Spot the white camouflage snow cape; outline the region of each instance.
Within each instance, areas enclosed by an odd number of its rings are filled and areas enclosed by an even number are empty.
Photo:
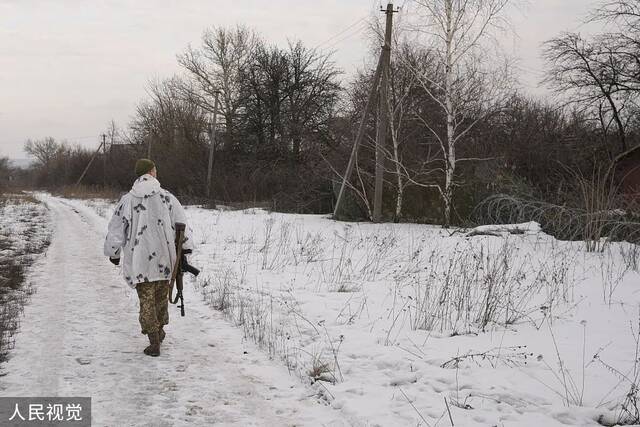
[[[166,280],[170,279],[176,257],[175,244],[175,222],[187,224],[185,212],[177,198],[167,191],[161,188],[159,181],[149,174],[140,177],[135,181],[131,190],[120,199],[108,227],[108,232],[104,245],[104,254],[112,258],[121,257],[123,272],[127,284],[133,288],[139,283]],[[186,241],[183,245],[183,249],[193,249],[190,229],[188,226],[185,233]]]

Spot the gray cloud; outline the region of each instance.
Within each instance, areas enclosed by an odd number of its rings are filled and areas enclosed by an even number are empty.
[[[270,41],[284,45],[288,39],[300,39],[310,46],[318,45],[375,11],[380,2],[373,0],[236,0],[232,2],[205,0],[174,1],[166,0],[0,0],[0,155],[23,157],[21,146],[26,139],[51,136],[93,146],[111,118],[123,126],[129,121],[138,101],[145,98],[145,87],[150,78],[170,76],[179,71],[175,58],[190,43],[197,46],[203,30],[207,27],[243,23],[254,28]],[[589,9],[589,2],[584,0],[534,0],[523,16],[514,16],[514,24],[521,38],[511,43],[514,53],[522,57],[524,83],[536,91],[537,74],[542,66],[538,56],[541,41],[575,25],[579,17]],[[361,25],[356,26],[321,47],[336,51],[335,60],[349,75],[368,61],[369,46]],[[95,135],[95,139],[73,137]]]

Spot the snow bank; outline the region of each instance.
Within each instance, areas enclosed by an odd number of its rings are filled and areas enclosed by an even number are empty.
[[[541,227],[539,223],[531,221],[526,223],[513,224],[487,225],[476,227],[466,234],[467,236],[490,235],[498,236],[508,234],[528,234],[526,235],[536,234],[541,232]]]
[[[0,197],[0,361],[4,360],[13,346],[14,335],[20,322],[19,318],[24,305],[31,294],[32,289],[26,278],[26,271],[41,255],[48,245],[51,234],[50,218],[46,207],[29,196],[24,194],[8,194]]]

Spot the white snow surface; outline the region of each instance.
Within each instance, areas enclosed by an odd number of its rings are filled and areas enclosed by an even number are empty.
[[[37,252],[39,248],[46,246],[46,242],[49,238],[50,232],[47,228],[48,214],[46,207],[33,201],[23,195],[10,195],[5,195],[6,203],[0,203],[0,234],[3,238],[8,240],[8,245],[0,245],[0,260],[4,257],[24,257],[31,258],[28,252]],[[33,245],[39,247],[34,251],[30,251],[27,245]]]
[[[476,227],[472,229],[470,233],[499,233],[522,234],[535,234],[541,232],[541,227],[539,223],[532,221],[528,222],[519,224],[507,224],[485,225]]]
[[[625,418],[620,405],[638,379],[639,278],[640,250],[629,244],[611,243],[603,253],[587,253],[582,242],[561,242],[531,227],[532,233],[469,237],[426,225],[339,223],[322,216],[277,214],[255,209],[238,211],[186,208],[198,247],[189,260],[203,272],[185,291],[187,318],[173,316],[161,357],[153,360],[141,354],[144,338],[138,334],[136,298],[100,255],[100,242],[114,204],[104,201],[71,201],[42,196],[59,220],[47,258],[32,271],[38,290],[27,310],[12,358],[0,380],[4,395],[26,394],[92,395],[98,425],[268,425],[449,426],[452,418],[456,426],[598,426],[598,419],[611,423]],[[320,396],[330,407],[317,403],[311,395]],[[309,388],[310,376],[318,380]]]
[[[187,209],[200,247],[193,261],[204,269],[199,282],[206,298],[219,308],[224,293],[232,320],[270,352],[276,354],[305,381],[320,359],[330,368],[322,377],[336,380],[334,384],[322,382],[325,398],[354,425],[366,426],[451,425],[445,402],[447,398],[455,426],[596,426],[599,416],[608,421],[621,417],[620,405],[638,374],[636,342],[639,316],[638,271],[629,269],[621,256],[638,257],[632,245],[612,244],[604,254],[586,253],[582,242],[561,242],[541,232],[535,223],[525,224],[530,233],[516,235],[467,237],[434,226],[407,224],[338,223],[322,216],[277,214],[258,210],[238,211],[211,211],[195,208]],[[494,277],[493,304],[500,313],[483,328],[475,320],[482,312],[487,284]],[[467,293],[473,302],[471,309],[457,317],[437,309],[440,296],[448,302],[450,311]],[[483,352],[489,356],[462,359],[457,367],[440,367],[453,358]],[[256,317],[269,327],[261,329],[251,325]],[[625,374],[627,380],[614,373],[604,363]],[[454,288],[465,289],[456,295]]]
[[[35,264],[29,277],[36,291],[25,310],[15,347],[0,373],[0,396],[92,396],[93,426],[188,426],[234,425],[241,426],[329,425],[336,426],[346,425],[338,412],[317,402],[311,389],[304,386],[281,365],[271,360],[251,343],[244,341],[241,333],[187,290],[187,317],[181,318],[174,310],[160,358],[150,358],[141,352],[148,343],[139,330],[137,298],[125,285],[118,270],[100,253],[106,229],[106,219],[84,203],[39,195],[51,211],[55,225],[52,243],[45,257]]]

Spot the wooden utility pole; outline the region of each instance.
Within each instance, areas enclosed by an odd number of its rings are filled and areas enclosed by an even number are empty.
[[[343,198],[346,185],[352,174],[359,147],[364,136],[367,121],[371,111],[371,107],[380,87],[379,114],[379,122],[377,134],[376,149],[376,179],[373,220],[378,223],[381,219],[382,197],[382,188],[384,172],[384,147],[388,124],[387,92],[390,61],[392,26],[392,15],[396,12],[390,2],[386,9],[382,9],[386,14],[386,20],[385,43],[379,59],[366,103],[346,171],[343,177],[341,186],[332,217],[336,218]]]
[[[146,137],[147,139],[147,159],[151,159],[151,152],[152,136],[148,134]]]
[[[106,136],[103,132],[102,137],[103,157],[103,188],[106,188],[106,177],[107,157]]]
[[[365,132],[366,124],[368,118],[371,110],[371,105],[375,97],[379,83],[382,69],[382,57],[380,57],[374,76],[363,114],[352,150],[345,174],[344,174],[341,186],[333,213],[333,217],[336,218],[343,198],[347,181],[349,180],[352,173],[359,146],[363,138]]]
[[[209,139],[209,150],[208,169],[207,173],[206,194],[207,198],[210,198],[211,182],[213,167],[214,155],[216,143],[217,116],[219,105],[219,92],[216,91],[215,96],[214,108],[213,115],[208,131]]]
[[[384,45],[381,52],[382,72],[381,81],[379,90],[378,117],[378,123],[376,143],[375,191],[374,196],[373,222],[381,222],[382,218],[382,203],[383,197],[385,150],[389,119],[388,116],[388,85],[391,53],[392,31],[393,14],[395,13],[392,3],[388,3],[386,10],[381,9],[386,15],[386,25]]]
[[[83,179],[91,165],[102,148],[105,142],[104,137],[100,145],[93,155],[83,172],[77,181],[75,185],[76,187],[80,184],[82,179]]]

